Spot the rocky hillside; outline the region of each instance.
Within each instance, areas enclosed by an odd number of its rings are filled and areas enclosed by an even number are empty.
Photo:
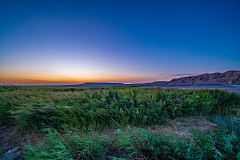
[[[193,76],[179,78],[173,79],[170,81],[163,84],[167,85],[182,85],[199,84],[240,84],[240,71],[236,71],[233,70],[222,73],[219,73],[205,74]]]

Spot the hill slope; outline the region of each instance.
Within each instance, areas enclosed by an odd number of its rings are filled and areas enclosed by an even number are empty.
[[[170,81],[163,84],[165,85],[182,85],[199,84],[240,84],[240,71],[236,71],[233,70],[222,73],[219,73],[205,74],[193,76],[179,78],[173,79]]]

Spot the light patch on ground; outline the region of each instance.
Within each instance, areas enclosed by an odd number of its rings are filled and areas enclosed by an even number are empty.
[[[148,126],[148,130],[156,134],[164,134],[169,133],[167,134],[175,135],[180,137],[185,136],[192,136],[191,131],[196,130],[204,131],[206,130],[210,130],[214,131],[214,127],[217,126],[216,124],[209,121],[206,117],[202,116],[196,116],[192,117],[182,118],[177,118],[173,120],[169,120],[168,125],[159,125],[152,128]]]

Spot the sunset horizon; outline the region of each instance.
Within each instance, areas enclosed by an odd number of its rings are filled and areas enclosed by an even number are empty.
[[[1,74],[0,85],[21,85],[25,86],[50,85],[77,85],[87,83],[114,83],[133,84],[150,83],[155,82],[162,81],[166,82],[171,80],[174,79],[185,77],[197,76],[205,74],[222,73],[220,72],[205,73],[191,74],[175,74],[171,75],[167,73],[163,74],[174,78],[168,79],[150,79],[144,78],[146,79],[134,77],[127,77],[112,75],[103,75],[105,76],[100,75],[90,78],[82,79],[84,78],[78,77],[80,78],[76,78],[70,77],[72,78],[56,75],[45,75],[45,77],[41,74],[37,76],[32,74],[18,75],[18,74],[22,72],[18,72],[14,74],[8,72],[8,74],[4,75],[5,74]],[[226,72],[234,71],[239,72],[239,70],[230,70]]]
[[[203,159],[240,160],[240,36],[240,0],[108,0],[0,0],[0,159],[23,160],[51,160],[123,160],[132,159],[136,160],[165,159]]]
[[[0,83],[26,85],[53,84],[74,84],[88,82],[109,82],[132,83],[141,83],[157,81],[169,81],[174,78],[178,78],[182,76],[195,75],[206,73],[223,72],[230,70],[240,70],[240,31],[240,20],[239,1],[196,1],[192,2],[186,1],[154,1],[150,2],[144,1],[65,1],[10,1],[0,1]]]

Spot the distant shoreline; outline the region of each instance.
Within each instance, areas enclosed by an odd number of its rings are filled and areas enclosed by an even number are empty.
[[[196,90],[203,89],[217,89],[226,90],[232,92],[234,92],[240,95],[240,85],[238,84],[195,84],[191,85],[169,85],[153,86],[141,86],[137,88],[155,88],[159,87],[164,89],[168,89],[172,88],[179,89]]]

